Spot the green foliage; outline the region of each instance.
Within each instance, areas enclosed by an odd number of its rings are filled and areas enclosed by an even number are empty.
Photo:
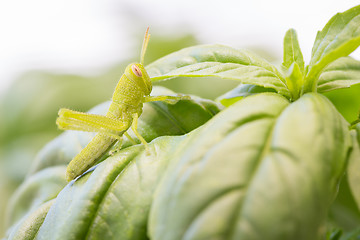
[[[352,86],[359,83],[359,62],[347,56],[360,45],[360,5],[342,13],[335,15],[317,36],[309,65],[304,63],[295,30],[291,29],[286,33],[284,40],[284,54],[282,66],[277,68],[260,57],[248,52],[221,45],[203,45],[186,48],[166,56],[147,66],[148,71],[154,82],[168,79],[204,78],[204,82],[210,78],[231,79],[242,84],[217,99],[227,107],[223,111],[213,102],[192,97],[193,101],[181,101],[174,105],[154,102],[146,105],[139,123],[139,131],[149,143],[150,154],[146,154],[143,146],[125,142],[122,150],[105,155],[98,165],[65,186],[62,176],[57,174],[90,140],[93,134],[66,132],[48,144],[39,154],[27,179],[14,196],[14,203],[9,211],[9,222],[12,226],[8,232],[8,239],[175,239],[237,239],[256,240],[260,239],[293,240],[313,239],[344,240],[357,239],[359,235],[360,213],[360,149],[360,125],[354,120],[359,118],[359,86]],[[105,112],[108,102],[94,111],[100,114]],[[36,194],[26,202],[22,201],[32,190]],[[160,88],[158,94],[168,91]],[[321,93],[336,90],[330,93]]]

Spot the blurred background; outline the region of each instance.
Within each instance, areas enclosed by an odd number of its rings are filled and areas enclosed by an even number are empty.
[[[140,50],[145,29],[149,26],[152,35],[145,60],[147,64],[164,55],[188,46],[207,43],[219,43],[238,48],[250,49],[273,63],[281,63],[283,37],[287,29],[296,28],[306,62],[309,61],[311,50],[316,34],[336,12],[342,12],[358,4],[359,0],[310,0],[295,1],[283,0],[260,0],[246,1],[224,0],[220,1],[208,0],[172,0],[134,1],[96,0],[65,0],[59,1],[37,0],[0,1],[0,216],[4,216],[4,209],[11,194],[24,178],[29,167],[37,152],[45,143],[61,133],[56,127],[55,122],[58,109],[64,107],[85,111],[97,104],[110,99],[114,88],[125,67],[129,62],[139,60]],[[199,79],[163,82],[161,84],[179,92],[190,93],[213,99],[237,85],[236,82],[214,80],[214,84],[205,84]],[[360,109],[359,86],[349,89],[336,91],[328,95],[339,108],[349,121],[356,117],[355,108]],[[0,237],[4,230],[2,217],[0,219]],[[351,55],[360,60],[360,51],[358,50]]]

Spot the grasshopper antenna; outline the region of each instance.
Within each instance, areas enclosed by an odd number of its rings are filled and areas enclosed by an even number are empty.
[[[144,65],[144,60],[146,51],[150,37],[149,31],[149,27],[148,27],[145,33],[145,34],[142,47],[140,60],[140,64]]]

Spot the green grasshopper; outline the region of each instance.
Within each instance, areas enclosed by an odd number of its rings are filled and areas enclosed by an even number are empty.
[[[120,149],[123,135],[125,135],[130,141],[135,142],[126,131],[131,127],[137,137],[145,147],[148,155],[149,151],[146,140],[138,133],[137,128],[138,119],[142,112],[143,103],[154,101],[164,101],[168,103],[173,104],[182,99],[190,99],[190,96],[150,96],[152,89],[152,83],[150,78],[144,67],[144,58],[150,35],[147,28],[144,39],[141,52],[140,63],[132,63],[127,66],[117,85],[112,97],[112,102],[106,116],[85,113],[63,108],[59,110],[59,116],[56,122],[59,128],[65,130],[75,130],[91,132],[97,132],[97,134],[81,152],[72,159],[67,168],[66,175],[66,180],[70,181],[81,175],[96,163],[118,141]]]

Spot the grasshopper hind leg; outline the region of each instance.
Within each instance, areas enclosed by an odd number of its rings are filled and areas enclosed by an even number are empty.
[[[123,121],[105,116],[91,114],[75,111],[68,109],[62,108],[59,112],[59,116],[56,121],[59,128],[65,130],[74,130],[92,132],[96,132],[104,134],[114,138],[121,141],[121,137],[124,133],[129,128],[129,124],[124,123]]]

